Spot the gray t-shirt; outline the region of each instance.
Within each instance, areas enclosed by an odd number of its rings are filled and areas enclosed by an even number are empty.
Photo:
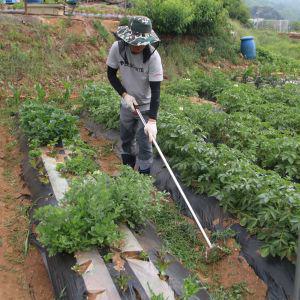
[[[157,51],[154,52],[146,63],[143,63],[143,54],[132,54],[128,46],[125,47],[128,61],[128,64],[125,64],[124,60],[119,51],[118,43],[116,40],[113,44],[109,52],[109,55],[107,61],[107,65],[115,69],[119,69],[121,77],[121,81],[128,94],[134,96],[138,103],[141,111],[149,110],[151,97],[150,81],[163,81],[163,72],[160,55]]]

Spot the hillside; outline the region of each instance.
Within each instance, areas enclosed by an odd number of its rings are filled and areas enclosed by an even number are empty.
[[[294,138],[300,131],[296,89],[285,90],[287,97],[282,97],[281,83],[300,75],[300,42],[272,32],[252,30],[235,21],[218,35],[160,34],[161,42],[159,49],[164,68],[159,123],[159,143],[183,182],[192,189],[206,203],[199,208],[209,207],[208,219],[212,218],[213,227],[225,226],[224,232],[215,231],[215,242],[235,236],[230,227],[234,223],[250,233],[245,240],[250,240],[259,232],[281,232],[284,238],[276,241],[276,234],[261,235],[260,245],[265,245],[255,251],[255,257],[273,256],[281,263],[277,256],[286,257],[285,264],[294,259],[294,233],[290,227],[289,218],[299,215],[295,207],[286,205],[295,195],[290,186],[300,189],[292,180],[299,179],[300,164],[292,168],[293,163],[281,156],[287,148],[292,158],[300,147],[300,140]],[[50,300],[54,298],[50,281],[38,251],[28,243],[30,232],[29,220],[36,203],[31,203],[32,196],[26,188],[20,166],[25,152],[19,145],[20,130],[26,133],[30,150],[30,163],[43,185],[49,184],[39,165],[40,154],[37,136],[44,135],[46,151],[53,158],[59,154],[61,166],[56,170],[71,177],[91,175],[89,167],[118,176],[116,167],[120,162],[116,155],[117,142],[99,139],[96,133],[84,127],[83,110],[91,120],[109,128],[119,129],[119,97],[107,83],[106,60],[110,46],[115,39],[112,33],[120,22],[96,18],[8,15],[0,14],[0,186],[4,193],[0,198],[0,276],[5,273],[0,282],[0,299],[8,299],[12,293],[19,299]],[[216,262],[208,266],[201,261],[204,257],[202,241],[191,220],[181,215],[174,205],[170,211],[169,196],[158,207],[163,204],[152,220],[155,224],[170,253],[174,255],[190,270],[195,271],[207,290],[217,299],[248,300],[265,300],[267,285],[258,278],[249,262],[242,255],[242,245],[237,240],[229,239],[230,248],[224,258],[216,255]],[[78,129],[95,148],[91,149],[77,140],[79,148],[74,148],[73,164],[66,166],[70,158],[62,157],[56,146],[60,138],[58,129],[73,135]],[[257,46],[257,60],[245,60],[239,52],[242,35],[254,35]],[[142,186],[151,186],[124,176],[126,185],[119,190],[134,195],[132,211],[140,213],[135,196],[142,200]],[[212,203],[218,204],[216,211],[226,209],[233,215],[228,218],[210,217]],[[31,119],[27,124],[16,122],[16,117],[22,118],[22,113]],[[55,226],[48,226],[60,234],[55,225],[71,223],[53,218]],[[43,118],[36,117],[34,109],[41,113],[46,108]],[[281,220],[282,212],[289,214],[285,220]],[[133,189],[134,182],[141,184],[139,189]],[[47,135],[50,131],[56,136],[51,140]],[[104,253],[108,262],[112,253]],[[276,190],[282,190],[281,194],[271,195]],[[57,240],[53,234],[50,246]],[[263,218],[270,213],[271,217],[264,221]],[[275,200],[278,207],[274,215]],[[35,138],[30,140],[30,131]],[[263,214],[257,212],[262,207]],[[34,225],[31,233],[36,233]],[[129,204],[124,202],[122,209]],[[46,123],[48,115],[51,122]],[[162,265],[162,271],[168,266]]]
[[[291,21],[300,21],[300,0],[289,0],[285,1],[281,0],[245,0],[246,4],[251,8],[256,6],[257,7],[269,7],[276,10],[284,19],[287,19]]]

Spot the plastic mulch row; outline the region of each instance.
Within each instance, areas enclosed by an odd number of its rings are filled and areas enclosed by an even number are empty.
[[[272,300],[286,300],[291,299],[293,292],[295,267],[291,262],[286,259],[268,257],[264,258],[260,256],[258,250],[264,244],[254,236],[250,236],[245,228],[238,224],[234,224],[229,227],[237,233],[235,238],[241,246],[241,250],[240,255],[242,255],[253,269],[259,278],[265,282],[268,288],[267,299]],[[204,228],[211,230],[224,229],[223,220],[231,216],[220,207],[218,199],[204,195],[200,195],[191,189],[184,186],[177,176],[179,182],[182,188],[190,202]],[[151,174],[155,179],[155,185],[160,190],[169,192],[174,200],[184,208],[184,213],[191,217],[189,211],[176,186],[160,158],[155,158],[151,170]],[[115,130],[107,130],[101,125],[94,122],[84,113],[83,118],[87,129],[92,132],[95,137],[100,137],[117,142],[116,151],[120,156],[120,141],[118,132]]]

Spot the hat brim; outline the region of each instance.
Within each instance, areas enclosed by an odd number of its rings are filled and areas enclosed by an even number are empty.
[[[135,33],[127,26],[119,26],[116,35],[127,43],[131,45],[138,46],[140,46],[152,44],[160,41],[160,40],[154,31],[153,29],[150,33],[141,34],[139,33]]]

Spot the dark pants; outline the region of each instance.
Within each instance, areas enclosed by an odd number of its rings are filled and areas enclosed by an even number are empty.
[[[141,172],[144,170],[149,170],[151,165],[153,161],[152,144],[149,142],[148,137],[144,132],[144,127],[138,115],[134,113],[130,110],[122,105],[121,104],[120,119],[120,135],[122,143],[122,155],[128,155],[134,157],[136,156],[136,143],[138,147],[137,159],[137,163]],[[144,118],[147,123],[148,117],[146,113],[142,112]]]

